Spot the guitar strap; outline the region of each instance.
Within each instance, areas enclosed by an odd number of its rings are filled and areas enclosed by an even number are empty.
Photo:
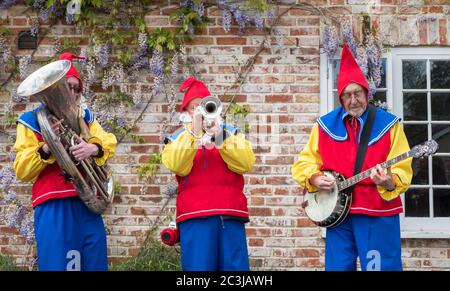
[[[367,149],[370,135],[373,125],[376,113],[376,109],[373,105],[369,104],[368,107],[368,117],[365,125],[362,130],[361,137],[358,148],[354,169],[353,176],[360,173],[364,159]],[[346,193],[350,193],[356,185],[353,185],[345,190]]]

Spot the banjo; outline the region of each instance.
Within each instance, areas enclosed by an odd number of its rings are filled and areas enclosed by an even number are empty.
[[[371,172],[376,166],[372,168],[346,179],[339,173],[332,171],[324,171],[324,175],[335,178],[336,182],[334,189],[330,192],[326,191],[320,191],[312,193],[306,193],[304,199],[303,206],[308,217],[317,225],[323,227],[331,227],[336,226],[343,221],[349,212],[352,201],[352,193],[347,193],[344,190],[369,177]],[[380,164],[384,170],[395,164],[403,160],[411,157],[416,158],[427,156],[436,152],[438,148],[437,141],[430,140],[415,146],[409,151]]]

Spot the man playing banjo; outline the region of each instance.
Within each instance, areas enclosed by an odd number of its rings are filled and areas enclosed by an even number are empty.
[[[399,195],[407,190],[411,182],[412,176],[411,159],[406,159],[393,165],[385,171],[379,164],[409,150],[409,146],[399,118],[379,108],[372,108],[368,104],[368,83],[346,43],[343,48],[338,79],[338,92],[340,107],[319,118],[313,128],[308,142],[291,169],[293,179],[310,192],[325,191],[331,192],[336,190],[336,179],[328,175],[324,175],[324,171],[333,171],[339,173],[346,178],[353,176],[356,169],[355,164],[358,151],[366,153],[360,155],[361,172],[374,167],[369,177],[354,186],[349,213],[339,225],[326,229],[325,270],[345,271],[356,270],[357,257],[359,257],[362,270],[402,270],[399,214],[404,210]],[[370,131],[366,130],[367,142],[364,150],[359,150],[361,140],[368,120],[369,111],[373,111]]]

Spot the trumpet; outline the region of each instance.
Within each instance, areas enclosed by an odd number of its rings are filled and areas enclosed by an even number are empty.
[[[211,96],[205,98],[203,98],[200,104],[200,110],[203,116],[206,121],[212,121],[219,117],[222,111],[222,103],[219,98]]]
[[[212,128],[220,117],[223,108],[222,103],[219,98],[211,96],[207,97],[202,99],[199,105],[200,111],[203,117],[204,122],[203,123],[203,129],[204,133],[202,137],[197,137],[191,132],[194,136],[194,137],[198,138],[202,140],[202,144],[209,143],[214,135],[210,132],[211,126]],[[186,124],[192,122],[192,118],[187,112],[180,115],[180,121]]]

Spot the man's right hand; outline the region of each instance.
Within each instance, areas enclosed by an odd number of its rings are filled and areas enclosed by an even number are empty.
[[[64,119],[56,120],[56,118],[55,117],[55,121],[52,125],[52,129],[55,134],[58,135],[61,133],[61,124],[63,123]],[[45,143],[42,148],[42,149],[46,154],[50,154],[50,150],[47,144]]]
[[[313,175],[310,179],[310,184],[316,187],[320,190],[326,191],[330,191],[334,188],[335,184],[336,183],[335,178],[323,175]]]
[[[42,148],[42,149],[46,154],[50,154],[50,150],[47,144],[44,144]]]
[[[194,134],[198,137],[202,136],[203,132],[203,117],[200,110],[200,106],[198,106],[195,110],[193,116],[192,125]]]

